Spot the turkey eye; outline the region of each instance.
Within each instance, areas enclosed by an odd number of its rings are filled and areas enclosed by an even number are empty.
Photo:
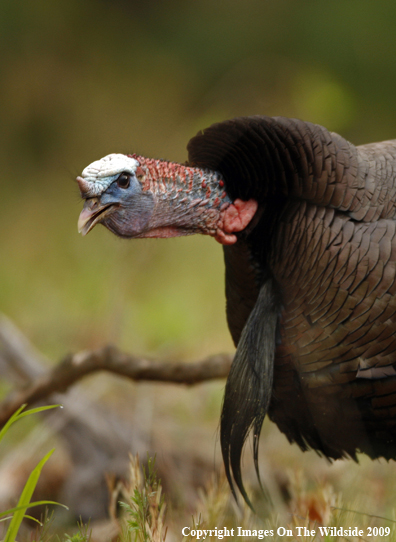
[[[129,187],[130,183],[130,178],[131,178],[130,174],[126,173],[123,173],[118,177],[117,182],[118,186],[121,188],[125,189]]]

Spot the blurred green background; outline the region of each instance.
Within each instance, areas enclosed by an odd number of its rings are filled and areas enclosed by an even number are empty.
[[[396,87],[396,5],[395,1],[349,0],[167,0],[0,0],[0,310],[10,317],[41,351],[56,362],[66,353],[113,343],[125,350],[162,359],[196,360],[208,354],[234,350],[225,322],[224,275],[221,248],[214,240],[198,236],[171,240],[122,241],[99,226],[86,239],[78,235],[76,224],[82,205],[74,179],[87,164],[111,152],[135,152],[152,157],[185,161],[187,142],[196,132],[212,123],[236,116],[258,114],[291,116],[322,124],[357,144],[396,137],[396,113],[394,94]],[[125,408],[124,396],[146,395],[156,406],[153,417],[158,422],[160,438],[173,449],[186,445],[196,452],[206,443],[209,459],[214,450],[223,382],[193,390],[169,388],[129,387],[120,400],[119,411]],[[289,446],[274,426],[271,439],[265,431],[265,449],[271,458],[268,469],[286,469],[285,465],[306,465],[305,473],[315,464],[321,476],[339,476],[341,486],[346,470],[350,474],[344,489],[355,494],[361,483],[362,470],[350,462],[341,462],[331,470],[324,461]],[[389,503],[386,483],[392,485],[387,466],[365,460],[367,481],[377,480],[378,491],[372,491],[371,511],[376,501]]]
[[[0,178],[1,188],[0,211],[0,309],[10,316],[40,349],[56,360],[65,353],[112,342],[132,352],[186,359],[232,348],[224,318],[223,269],[221,247],[211,239],[195,237],[165,241],[149,240],[121,241],[99,226],[85,239],[77,234],[76,223],[81,206],[74,178],[89,163],[111,152],[132,152],[184,162],[189,137],[213,122],[241,115],[261,114],[293,116],[322,124],[357,143],[396,137],[396,109],[393,102],[396,85],[396,3],[389,1],[350,0],[330,2],[297,0],[179,0],[138,2],[133,0],[25,0],[21,2],[0,0]]]

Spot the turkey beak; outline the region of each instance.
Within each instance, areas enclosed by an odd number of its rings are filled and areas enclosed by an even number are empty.
[[[104,217],[110,213],[115,204],[113,203],[104,204],[100,204],[99,198],[90,198],[85,201],[83,209],[80,214],[78,221],[78,232],[84,236],[89,233],[97,223],[102,221]]]

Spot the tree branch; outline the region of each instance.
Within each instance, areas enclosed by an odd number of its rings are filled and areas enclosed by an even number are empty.
[[[0,425],[1,427],[18,407],[25,403],[30,405],[48,398],[53,393],[65,392],[68,388],[88,374],[104,370],[138,381],[138,380],[164,382],[191,385],[214,379],[225,378],[228,374],[232,360],[232,356],[228,354],[215,355],[194,363],[167,363],[136,357],[122,352],[114,347],[108,346],[97,350],[81,352],[67,357],[57,366],[52,370],[36,379],[26,388],[14,393],[0,405]],[[5,336],[1,337],[3,344],[6,340]]]
[[[155,449],[155,441],[150,421],[150,413],[144,412],[135,403],[134,414],[130,413],[129,418],[121,417],[100,400],[100,391],[95,387],[95,398],[79,386],[79,382],[85,375],[102,370],[116,373],[134,380],[145,380],[191,384],[226,376],[231,362],[231,356],[214,356],[193,364],[175,363],[161,363],[128,355],[110,347],[80,353],[66,357],[63,362],[49,370],[50,362],[30,342],[11,320],[0,312],[0,377],[13,385],[14,389],[0,407],[0,426],[4,424],[14,411],[24,403],[32,404],[38,401],[42,404],[63,403],[64,410],[52,410],[43,414],[46,426],[61,436],[62,447],[73,469],[64,482],[62,489],[74,513],[78,516],[82,513],[89,517],[100,517],[107,508],[108,493],[103,472],[110,473],[117,478],[124,478],[128,472],[128,452],[143,454],[152,444]],[[43,429],[40,425],[21,446],[28,444],[30,454],[40,445]],[[17,498],[19,492],[17,483],[12,483],[0,497],[7,500]],[[181,464],[172,450],[164,465]],[[8,473],[9,465],[14,465],[15,450],[9,454],[10,462],[3,465],[3,471]],[[166,468],[162,478],[175,476]],[[95,494],[95,499],[85,499],[88,494]],[[183,477],[183,484],[188,483],[181,472],[177,475]],[[16,473],[23,467],[17,466]],[[68,394],[61,394],[68,389]]]

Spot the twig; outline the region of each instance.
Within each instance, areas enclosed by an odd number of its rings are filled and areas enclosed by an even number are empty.
[[[0,405],[0,426],[4,424],[6,421],[19,406],[25,403],[30,405],[44,399],[56,392],[65,392],[68,388],[88,374],[103,370],[127,377],[136,381],[141,380],[173,383],[191,385],[214,379],[225,378],[228,374],[232,360],[232,356],[228,354],[215,355],[194,363],[166,363],[133,356],[122,352],[111,345],[97,350],[81,352],[67,357],[51,371],[33,381],[28,387],[14,394]]]

